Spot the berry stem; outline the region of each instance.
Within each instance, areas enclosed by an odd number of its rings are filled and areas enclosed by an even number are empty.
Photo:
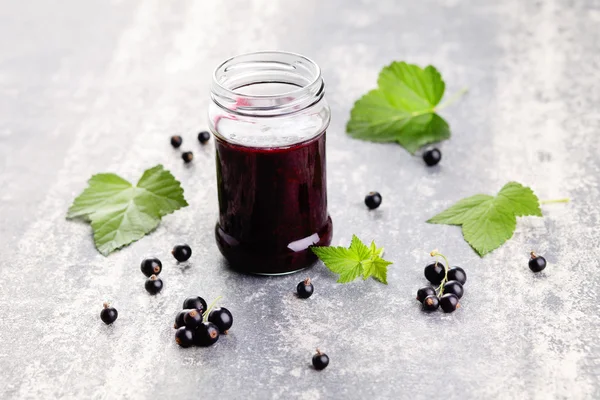
[[[435,257],[437,258],[438,256],[443,258],[445,262],[446,265],[444,267],[445,271],[445,275],[444,278],[436,290],[437,292],[438,290],[438,297],[441,297],[443,294],[443,286],[447,281],[447,276],[449,268],[449,263],[447,258],[436,250],[432,250],[434,251],[431,251],[430,256]],[[438,262],[436,258],[436,263]]]
[[[436,106],[435,111],[440,111],[445,108],[453,104],[461,97],[468,92],[468,88],[464,87],[454,94],[444,102],[437,107]]]
[[[570,202],[570,199],[568,198],[560,198],[562,199],[558,199],[542,200],[538,202],[541,204],[545,204],[562,203],[566,203]]]
[[[206,322],[208,317],[208,315],[212,310],[216,304],[222,297],[223,296],[218,296],[210,305],[207,309],[203,314],[203,322]]]

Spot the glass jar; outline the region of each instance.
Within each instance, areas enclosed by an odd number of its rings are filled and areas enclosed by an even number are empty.
[[[232,267],[243,272],[274,275],[294,272],[310,266],[316,259],[309,246],[329,246],[332,236],[332,222],[327,210],[325,143],[325,132],[330,120],[330,109],[324,97],[324,84],[319,67],[312,60],[297,54],[273,51],[244,54],[225,61],[214,72],[209,110],[210,128],[215,138],[219,212],[219,218],[215,230],[218,247]]]

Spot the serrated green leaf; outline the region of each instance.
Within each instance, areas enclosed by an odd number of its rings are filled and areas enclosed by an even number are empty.
[[[357,277],[362,274],[363,268],[361,262],[354,251],[343,247],[311,247],[312,251],[316,254],[331,271],[340,275],[337,283],[345,283],[353,281]]]
[[[384,248],[378,249],[373,242],[369,248],[354,234],[349,248],[339,247],[311,247],[312,251],[316,254],[331,271],[340,275],[337,282],[342,283],[347,283],[355,280],[358,276],[363,275],[363,280],[371,276],[380,281],[387,284],[387,266],[393,263],[380,258]]]
[[[508,182],[500,191],[497,196],[481,195],[472,196],[461,200],[446,210],[435,216],[426,222],[437,224],[462,225],[463,237],[479,255],[483,256],[499,247],[512,237],[516,228],[516,216],[542,216],[538,198],[531,189],[515,182]]]
[[[372,90],[358,100],[351,111],[351,118],[347,125],[347,131],[350,136],[360,139],[383,142],[395,141],[412,153],[427,144],[440,141],[450,137],[449,126],[439,115],[435,114],[435,108],[439,103],[445,91],[445,84],[439,73],[433,66],[429,66],[424,69],[404,62],[395,62],[383,68],[378,79],[378,89]]]
[[[162,217],[188,205],[183,195],[183,190],[178,182],[169,171],[163,169],[161,164],[144,172],[136,186],[114,174],[96,174],[89,181],[89,186],[74,201],[67,214],[67,218],[81,218],[91,222],[94,233],[94,239],[96,247],[104,256],[117,249],[139,239],[157,227]]]

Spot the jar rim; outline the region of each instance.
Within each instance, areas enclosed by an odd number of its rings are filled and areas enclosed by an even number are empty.
[[[321,99],[324,94],[324,86],[320,67],[311,59],[298,53],[282,51],[256,51],[237,55],[229,58],[220,63],[214,70],[211,91],[212,99],[221,107],[240,114],[254,115],[258,114],[268,116],[286,114],[309,107]],[[277,83],[298,86],[293,90],[264,94],[245,93],[238,90],[242,87],[266,83]],[[227,85],[227,78],[231,84]]]

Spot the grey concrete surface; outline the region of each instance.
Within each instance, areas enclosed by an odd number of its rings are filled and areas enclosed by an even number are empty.
[[[453,0],[273,1],[5,1],[0,2],[0,372],[0,398],[141,399],[145,398],[302,399],[433,399],[600,399],[600,310],[599,306],[600,214],[600,3],[594,0],[502,1]],[[287,277],[257,277],[238,275],[225,267],[212,236],[217,210],[213,143],[201,149],[194,134],[205,126],[211,73],[218,61],[237,53],[274,48],[302,53],[316,60],[324,71],[333,117],[328,134],[328,179],[335,244],[348,244],[353,233],[384,246],[391,265],[388,287],[370,279],[341,286],[323,265]],[[429,169],[398,146],[350,140],[343,132],[353,101],[374,85],[379,68],[393,60],[436,65],[443,74],[450,94],[466,85],[471,91],[462,101],[444,111],[454,136],[442,145],[442,165]],[[105,259],[94,249],[89,225],[64,220],[68,206],[94,172],[112,171],[134,181],[145,169],[162,162],[182,182],[190,207],[165,218],[155,233]],[[544,218],[521,218],[513,240],[481,260],[465,243],[458,228],[425,224],[425,220],[463,196],[494,192],[511,179],[531,186],[541,198],[571,197],[571,204],[543,206]],[[173,340],[172,319],[184,298],[194,293],[213,300],[219,294],[236,319],[231,334],[209,349],[180,349]],[[413,296],[424,283],[422,271],[434,247],[465,268],[469,277],[461,309],[453,314],[423,314]],[[151,253],[163,259],[165,290],[152,298],[144,290],[138,261]],[[195,163],[187,169],[167,141],[174,132],[184,136],[183,148],[195,151]],[[195,252],[188,266],[177,266],[169,253],[171,246],[186,240]],[[527,267],[527,254],[533,249],[547,257],[550,265],[543,274],[533,275]],[[292,294],[297,282],[309,274],[315,282],[315,296],[302,302]],[[100,323],[99,314],[103,300],[111,300],[121,315],[112,327]],[[384,198],[382,208],[368,213],[361,201],[368,190],[379,190]],[[311,368],[310,359],[317,346],[330,355],[331,365],[320,373]]]

